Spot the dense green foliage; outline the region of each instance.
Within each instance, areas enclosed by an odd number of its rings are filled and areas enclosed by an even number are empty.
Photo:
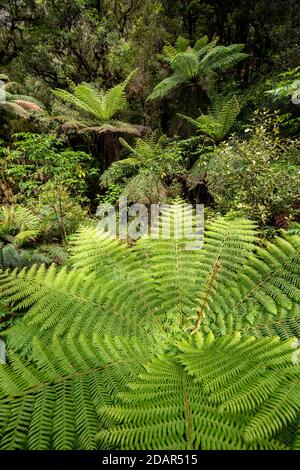
[[[5,343],[7,357],[0,369],[0,449],[300,449],[299,353],[296,340],[300,337],[300,142],[300,4],[295,0],[284,1],[147,0],[0,0],[0,342],[2,363]],[[150,213],[155,204],[171,204],[178,215],[184,203],[204,204],[206,232],[203,249],[186,251],[185,240],[169,239],[114,240],[96,230],[99,203],[118,208],[121,196],[131,205],[139,202]],[[167,209],[160,222],[167,220]]]
[[[76,120],[76,115],[68,119],[68,116],[62,118],[67,121],[65,126],[82,128],[84,131],[93,130],[100,133],[104,133],[109,131],[116,132],[137,133],[134,127],[118,121],[113,120],[116,114],[125,109],[127,103],[125,89],[133,73],[121,84],[117,85],[106,92],[103,90],[98,91],[95,87],[90,84],[84,84],[74,87],[73,93],[66,92],[65,90],[58,89],[54,91],[55,95],[78,109],[82,114],[82,118],[79,116]]]
[[[291,139],[296,140],[299,128],[298,91],[299,76],[297,32],[299,28],[299,7],[296,2],[290,2],[290,9],[285,10],[279,2],[269,3],[262,0],[250,6],[245,2],[222,5],[222,17],[217,2],[200,0],[140,2],[128,0],[116,2],[25,0],[16,3],[12,0],[0,5],[1,11],[2,88],[1,101],[6,107],[19,106],[12,115],[0,110],[4,154],[6,147],[14,161],[13,169],[7,159],[2,160],[0,171],[2,192],[4,203],[16,202],[15,192],[31,197],[41,183],[47,192],[56,191],[59,173],[66,198],[70,197],[93,212],[100,200],[114,203],[122,193],[135,202],[164,202],[179,195],[193,202],[205,203],[218,212],[236,211],[260,221],[267,233],[298,219],[298,196],[289,180],[297,177],[298,155],[291,156],[294,174],[289,159],[263,171],[265,176],[253,189],[257,207],[252,211],[253,197],[246,195],[255,173],[252,162],[245,158],[241,164],[234,156],[231,168],[223,171],[216,160],[223,152],[223,141],[236,131],[235,143],[243,151],[243,141],[248,142],[247,128],[264,126],[270,131],[265,143],[261,142],[261,161],[257,161],[256,168],[265,167],[265,162],[270,162],[268,150],[271,146],[288,147]],[[141,140],[146,142],[153,131],[157,139],[168,140],[168,144],[155,152],[155,157],[137,165],[132,161],[132,150]],[[269,176],[281,186],[270,188],[262,200],[257,196]],[[274,123],[258,121],[254,113],[266,107]],[[49,165],[41,164],[37,151],[45,149],[44,144],[53,147],[46,152]],[[242,167],[242,182],[237,178],[236,190],[231,187],[237,167]],[[66,241],[68,230],[60,222],[59,237]],[[24,146],[16,143],[18,133],[23,136]],[[36,158],[35,165],[28,167],[28,159]],[[216,172],[222,175],[221,182],[214,181]],[[119,136],[129,145],[120,146]],[[56,153],[62,166],[54,163]],[[284,48],[281,39],[282,34],[286,38]],[[211,154],[215,158],[210,166]]]

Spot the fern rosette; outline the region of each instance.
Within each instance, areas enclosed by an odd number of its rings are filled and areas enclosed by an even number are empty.
[[[279,239],[262,247],[258,244],[255,225],[250,221],[226,217],[218,219],[207,228],[203,250],[187,251],[181,240],[154,240],[143,238],[133,246],[99,235],[94,228],[83,228],[73,240],[72,268],[36,267],[1,273],[1,290],[10,306],[24,315],[5,334],[8,353],[7,364],[0,366],[0,432],[2,449],[296,449],[300,447],[299,421],[300,398],[299,379],[300,367],[295,360],[295,339],[300,333],[299,299],[299,237],[293,236]]]

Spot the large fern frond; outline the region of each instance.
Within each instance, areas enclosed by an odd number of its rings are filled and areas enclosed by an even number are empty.
[[[156,358],[145,366],[146,371],[135,381],[128,384],[127,389],[118,394],[118,404],[101,408],[102,420],[110,424],[108,429],[98,432],[98,439],[104,448],[143,449],[199,449],[203,450],[258,449],[283,449],[284,445],[274,438],[279,429],[285,426],[285,419],[274,421],[277,411],[276,397],[282,398],[282,388],[287,387],[293,391],[285,403],[292,421],[296,419],[299,406],[300,392],[297,386],[299,375],[299,365],[296,369],[290,365],[290,343],[281,343],[275,338],[259,340],[249,339],[240,342],[238,337],[230,337],[225,340],[207,340],[199,347],[179,346],[182,352],[176,355],[167,355]]]
[[[299,301],[299,277],[297,277],[299,256],[299,240],[296,236],[287,240],[279,239],[276,245],[270,244],[265,250],[258,250],[259,257],[252,257],[255,238],[254,223],[227,218],[218,220],[207,229],[203,250],[186,251],[186,241],[179,239],[140,240],[135,247],[130,248],[97,233],[97,229],[84,229],[77,237],[74,247],[74,269],[70,271],[53,267],[47,270],[43,267],[1,274],[2,293],[21,310],[30,308],[24,319],[6,334],[14,348],[23,334],[23,327],[27,331],[26,340],[28,344],[28,334],[34,335],[65,334],[71,327],[72,333],[83,330],[87,335],[93,331],[108,331],[112,334],[127,330],[127,334],[135,334],[147,324],[164,335],[170,326],[166,320],[170,314],[182,328],[196,332],[199,328],[206,332],[211,329],[217,335],[248,327],[261,315],[272,314],[276,322],[276,316],[282,314],[282,309],[292,310]],[[182,213],[179,205],[173,217],[180,218]],[[147,272],[143,267],[147,253]],[[17,327],[21,329],[21,335],[16,332]]]
[[[198,338],[197,345],[181,343],[171,352],[158,345],[156,351],[157,357],[153,357],[153,347],[143,339],[94,336],[92,342],[82,335],[76,341],[69,335],[63,344],[56,337],[48,347],[38,340],[33,341],[32,365],[11,353],[7,365],[0,366],[0,449],[95,449],[98,445],[102,448],[141,449],[280,449],[287,448],[276,436],[288,423],[296,420],[299,407],[300,393],[298,385],[299,367],[290,365],[291,351],[291,341],[281,342],[275,338],[239,340],[238,336],[219,339],[208,338],[204,341]],[[278,401],[285,396],[283,412],[278,414]]]
[[[215,293],[213,303],[210,307],[209,320],[203,322],[203,328],[207,331],[207,327],[217,334],[225,334],[238,329],[253,334],[262,335],[277,334],[284,338],[292,336],[299,331],[300,319],[299,315],[300,285],[299,269],[300,251],[299,237],[289,237],[285,239],[279,237],[275,243],[267,243],[266,248],[256,248],[257,256],[251,256],[249,260],[238,273],[238,281],[235,286],[223,288],[221,287],[219,294]]]
[[[156,100],[154,99],[162,98],[166,96],[172,91],[176,89],[178,87],[185,84],[186,80],[185,76],[177,73],[163,79],[153,90],[152,93],[148,96],[147,101]]]
[[[192,51],[179,53],[174,57],[170,63],[171,68],[178,74],[184,76],[186,80],[191,80],[197,76],[198,68],[198,61],[197,54]]]
[[[202,114],[196,119],[191,118],[187,116],[179,114],[178,115],[189,122],[194,126],[195,126],[200,133],[205,134],[215,140],[220,140],[224,138],[228,133],[231,128],[235,123],[238,115],[240,113],[240,109],[239,102],[235,96],[228,100],[217,103],[212,106],[210,114],[206,115]]]
[[[8,357],[9,364],[0,366],[0,448],[12,450],[26,448],[37,450],[54,449],[58,450],[83,449],[96,449],[95,435],[101,428],[97,410],[106,404],[112,404],[117,391],[123,389],[128,380],[133,380],[142,369],[141,363],[150,353],[145,340],[131,338],[130,343],[120,338],[100,338],[94,335],[92,341],[82,336],[75,340],[69,336],[63,344],[55,338],[48,348],[38,340],[33,341],[33,363],[30,364],[12,353]]]
[[[229,46],[215,46],[200,60],[199,64],[198,73],[201,75],[220,70],[225,70],[231,67],[240,61],[248,57],[248,54],[241,51],[245,48],[243,44],[233,44]]]
[[[134,247],[112,239],[95,228],[85,228],[74,238],[71,268],[41,268],[2,273],[0,282],[2,294],[13,308],[26,314],[4,335],[8,348],[8,364],[0,366],[0,446],[4,449],[88,449],[92,448],[143,449],[283,449],[299,447],[300,375],[299,356],[294,335],[299,332],[300,294],[299,268],[300,244],[299,236],[280,238],[262,247],[257,244],[254,222],[227,217],[217,219],[207,228],[203,249],[187,250],[185,238],[175,236],[183,203],[162,212],[157,228],[164,233],[164,221],[171,220],[171,239],[141,239]]]

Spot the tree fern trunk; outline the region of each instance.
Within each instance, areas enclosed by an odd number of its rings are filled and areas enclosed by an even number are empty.
[[[177,112],[191,117],[196,118],[202,113],[207,114],[210,102],[207,92],[196,83],[183,88],[179,94],[179,100],[177,104],[176,109],[173,115],[175,114],[175,118],[171,121],[170,126],[170,132],[184,137],[188,137],[195,134],[194,130],[189,123],[176,116]]]
[[[93,143],[91,151],[93,155],[99,163],[101,170],[104,171],[114,162],[118,160],[119,156],[120,149],[119,140],[119,135],[116,133],[111,131],[107,131],[102,133],[95,133],[93,137]]]

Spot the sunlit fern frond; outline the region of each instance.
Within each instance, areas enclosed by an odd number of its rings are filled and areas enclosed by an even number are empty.
[[[21,242],[38,234],[40,226],[40,222],[37,216],[29,209],[25,207],[21,206],[2,206],[0,210],[0,238],[12,242],[12,241]]]
[[[296,421],[299,407],[300,393],[298,385],[299,367],[290,364],[292,350],[291,341],[281,342],[275,338],[252,339],[240,340],[238,336],[216,339],[210,337],[205,340],[198,337],[193,345],[187,342],[175,344],[170,352],[162,344],[152,345],[143,339],[102,336],[94,334],[91,340],[82,335],[76,339],[68,335],[63,343],[56,338],[47,346],[35,338],[33,344],[32,363],[27,362],[11,352],[8,358],[8,364],[0,367],[0,449],[54,449],[58,450],[103,448],[108,449],[247,449],[287,449],[278,435],[288,424]]]
[[[198,70],[198,60],[197,55],[192,49],[192,51],[177,53],[170,63],[170,65],[173,71],[185,77],[186,80],[191,80],[197,76]]]
[[[15,93],[16,88],[20,88],[20,85],[9,81],[8,77],[3,75],[5,77],[5,81],[0,80],[0,107],[10,113],[15,114],[21,117],[26,119],[30,117],[30,112],[43,112],[43,107],[42,103],[33,97],[27,95],[23,95]]]
[[[226,136],[236,121],[237,117],[240,112],[240,107],[237,98],[233,97],[212,105],[210,114],[206,115],[202,114],[196,120],[187,116],[179,114],[179,116],[192,124],[200,133],[205,134],[212,138],[214,140],[221,140]]]
[[[128,380],[135,379],[142,369],[142,362],[147,356],[151,356],[151,349],[144,340],[131,338],[130,343],[122,338],[101,338],[94,335],[92,340],[82,336],[75,340],[69,336],[63,344],[55,338],[47,348],[40,340],[34,340],[31,364],[11,352],[8,356],[8,365],[0,366],[0,448],[12,450],[26,448],[37,450],[54,449],[58,450],[83,449],[96,449],[95,435],[101,428],[97,410],[106,404],[113,404],[115,394],[124,388]]]
[[[1,277],[2,293],[19,309],[30,309],[17,328],[27,328],[31,335],[41,334],[47,337],[54,333],[63,335],[71,328],[74,335],[77,331],[107,331],[118,334],[124,330],[133,335],[147,324],[163,334],[168,332],[170,315],[180,326],[182,330],[207,332],[211,330],[218,336],[243,328],[248,329],[260,315],[273,314],[275,322],[278,315],[282,315],[282,308],[293,311],[295,304],[299,303],[299,279],[298,275],[299,241],[298,237],[287,240],[279,239],[276,244],[270,244],[266,249],[255,248],[255,226],[251,221],[222,218],[215,221],[206,231],[203,249],[191,251],[187,249],[186,239],[141,239],[136,246],[130,248],[104,235],[100,236],[96,228],[83,229],[74,242],[74,270],[51,268],[47,270],[43,267],[11,273],[3,273]],[[11,343],[16,347],[18,340],[12,328],[7,334]],[[183,216],[179,204],[172,216],[179,220]],[[254,249],[258,250],[258,255],[253,256]],[[166,223],[169,216],[165,213]]]
[[[103,448],[144,449],[199,449],[203,450],[258,449],[284,449],[285,445],[276,439],[276,434],[285,424],[284,415],[289,415],[292,422],[296,419],[299,406],[300,392],[297,386],[299,375],[299,365],[296,369],[290,363],[291,353],[290,342],[282,343],[276,338],[257,340],[253,338],[241,341],[236,336],[217,340],[210,338],[202,342],[196,347],[179,345],[179,353],[161,355],[145,365],[146,371],[140,375],[139,379],[129,383],[126,390],[118,394],[118,404],[111,406],[103,406],[100,410],[103,422],[107,422],[107,430],[101,430],[97,437]],[[288,399],[280,404],[283,411],[280,420],[274,420],[278,410],[277,400],[281,400],[284,394]],[[288,396],[287,389],[294,392]]]
[[[165,78],[157,85],[156,85],[154,89],[147,99],[149,101],[164,97],[168,95],[168,94],[180,86],[185,85],[186,81],[186,77],[182,74],[178,73]]]
[[[294,336],[299,332],[300,320],[299,314],[300,294],[300,280],[299,271],[300,250],[299,237],[289,237],[285,238],[277,238],[276,243],[267,243],[265,248],[256,248],[256,255],[251,257],[238,274],[238,281],[235,287],[221,288],[219,294],[214,296],[214,300],[210,307],[209,317],[204,321],[202,326],[205,331],[211,330],[218,334],[225,334],[238,329],[247,334],[253,334],[257,336],[278,335],[283,338]]]
[[[199,51],[203,50],[204,47],[208,45],[209,41],[209,39],[207,35],[204,35],[204,36],[197,40],[194,45],[194,49],[197,51]],[[214,41],[212,41],[212,44],[214,44]]]
[[[10,225],[15,225],[22,229],[35,229],[39,226],[40,222],[37,216],[29,209],[23,206],[2,206],[0,213],[0,223]]]
[[[204,74],[221,70],[222,71],[226,70],[236,64],[240,61],[246,59],[249,55],[241,51],[245,48],[243,44],[233,44],[229,46],[215,46],[200,60],[199,65],[198,74]]]

